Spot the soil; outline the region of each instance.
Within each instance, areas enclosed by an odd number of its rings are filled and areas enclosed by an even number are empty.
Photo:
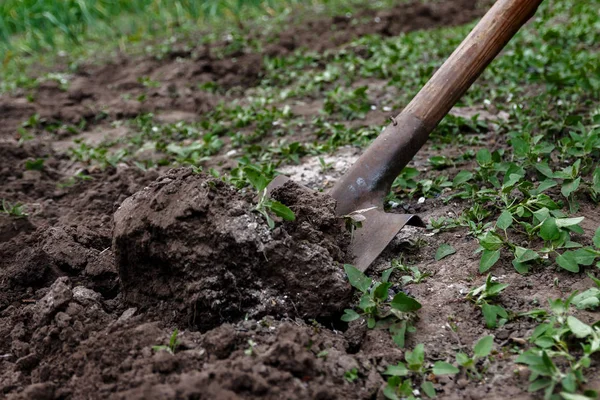
[[[482,15],[485,9],[472,0],[456,0],[429,4],[414,1],[400,4],[389,10],[364,9],[355,16],[338,16],[314,19],[309,18],[306,23],[262,39],[270,43],[260,52],[250,49],[241,49],[222,55],[223,48],[228,41],[200,45],[187,49],[172,48],[163,58],[149,57],[133,58],[123,53],[104,65],[81,64],[74,73],[66,72],[69,82],[66,88],[56,80],[44,80],[33,93],[17,93],[16,97],[0,96],[0,113],[3,117],[0,127],[0,138],[18,137],[17,128],[32,115],[37,114],[43,124],[98,124],[125,118],[131,118],[143,113],[167,111],[197,115],[212,109],[223,98],[199,89],[202,84],[211,83],[220,88],[250,87],[258,83],[263,73],[263,56],[278,57],[300,48],[318,51],[334,48],[363,35],[374,34],[393,36],[405,32],[442,26],[464,24]]]
[[[7,339],[0,341],[0,397],[11,399],[383,399],[384,369],[404,358],[404,350],[395,345],[387,331],[367,329],[364,322],[340,323],[340,313],[357,302],[341,268],[349,241],[334,215],[334,200],[324,195],[312,194],[291,183],[272,194],[296,212],[295,222],[280,222],[272,232],[254,209],[252,193],[237,191],[221,181],[186,169],[145,171],[122,164],[102,170],[73,162],[57,143],[70,139],[70,132],[61,130],[19,144],[18,127],[37,113],[42,124],[87,122],[86,132],[111,129],[110,122],[148,112],[193,119],[227,97],[198,90],[198,83],[213,82],[224,88],[250,88],[262,77],[262,55],[278,56],[302,47],[322,52],[365,34],[393,35],[410,30],[465,23],[483,13],[472,1],[456,0],[425,5],[412,1],[384,11],[364,10],[354,25],[344,16],[318,20],[273,37],[263,54],[243,52],[222,58],[216,55],[222,43],[169,53],[164,59],[120,57],[105,65],[80,65],[67,89],[50,80],[31,92],[0,96],[0,199],[25,203],[29,216],[18,219],[0,213],[0,336]],[[406,227],[370,269],[375,277],[400,255],[436,278],[402,288],[422,303],[415,335],[408,334],[407,348],[424,342],[429,359],[450,361],[457,350],[470,349],[482,334],[496,334],[497,361],[481,383],[458,376],[437,381],[440,399],[526,398],[527,374],[512,363],[512,350],[536,325],[528,320],[515,320],[495,332],[484,329],[479,311],[463,299],[467,290],[485,279],[477,274],[476,240],[451,231],[431,237],[424,230]],[[509,259],[504,259],[496,272],[510,287],[500,296],[503,305],[515,312],[529,310],[534,303],[593,285],[585,275],[558,275],[546,268],[524,277],[515,273]],[[336,162],[335,171],[322,172],[316,157],[304,161],[310,173],[298,173],[295,180],[315,186],[329,185],[355,160],[357,149],[345,149],[325,161]],[[452,213],[454,205],[435,200],[415,201],[404,206],[426,219]],[[458,252],[438,262],[433,258],[440,243],[451,243]],[[152,347],[166,344],[177,327],[180,341],[173,354]],[[45,158],[43,171],[24,170],[26,160]],[[141,77],[161,83],[158,87],[146,87]],[[349,381],[343,374],[356,368],[357,378]],[[593,317],[582,312],[577,316],[588,323]],[[68,180],[78,171],[88,177]],[[599,388],[598,377],[589,386]]]
[[[143,309],[160,307],[158,313],[171,319],[168,310],[177,313],[174,323],[180,326],[190,326],[204,330],[245,318],[259,319],[267,315],[278,317],[325,318],[339,314],[351,299],[352,292],[342,268],[350,238],[335,215],[335,201],[327,195],[307,191],[291,181],[274,192],[273,197],[281,200],[295,212],[297,218],[271,231],[263,217],[250,211],[253,207],[250,199],[221,181],[202,174],[194,174],[189,168],[171,171],[123,202],[115,214],[113,245],[125,302]]]

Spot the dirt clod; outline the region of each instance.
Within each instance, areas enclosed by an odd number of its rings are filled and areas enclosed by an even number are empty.
[[[347,305],[351,291],[341,267],[348,241],[334,213],[335,201],[323,194],[310,195],[292,183],[277,191],[274,196],[285,202],[296,212],[297,220],[292,223],[285,223],[271,232],[262,216],[252,211],[251,199],[219,180],[183,168],[170,172],[125,201],[115,214],[114,248],[125,300],[132,305],[144,308],[159,306],[176,313],[178,322],[207,329],[248,316],[254,318],[270,315],[310,318],[333,316]]]

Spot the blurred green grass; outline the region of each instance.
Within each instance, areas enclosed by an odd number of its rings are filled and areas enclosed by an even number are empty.
[[[125,36],[134,39],[138,36],[142,38],[158,33],[167,34],[174,29],[187,25],[199,26],[211,19],[223,19],[224,23],[230,22],[240,27],[246,19],[259,13],[273,13],[275,9],[291,2],[290,0],[58,0],[4,0],[0,5],[0,50],[7,50],[30,52],[54,48],[58,41],[65,39],[75,45],[84,43],[86,34],[92,31],[97,36],[104,36],[107,40]]]

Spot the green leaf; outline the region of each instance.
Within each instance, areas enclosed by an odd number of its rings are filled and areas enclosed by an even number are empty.
[[[532,250],[528,249],[519,246],[515,246],[515,256],[517,261],[521,263],[525,263],[539,258],[540,257],[538,253]]]
[[[451,245],[444,243],[439,246],[439,247],[436,252],[435,256],[435,260],[438,261],[452,254],[456,253],[456,251]]]
[[[394,268],[394,266],[383,271],[382,276],[382,282],[388,282],[392,272],[393,272]]]
[[[572,393],[565,392],[561,392],[560,394],[563,399],[568,400],[593,400],[596,398],[594,397],[589,397],[584,395]]]
[[[578,338],[585,338],[593,333],[593,329],[588,325],[582,322],[573,316],[568,316],[567,320],[567,324],[573,334]]]
[[[474,350],[474,355],[478,357],[478,358],[482,358],[486,357],[490,354],[493,347],[494,335],[489,335],[480,339],[474,347],[473,352]]]
[[[273,213],[287,221],[295,221],[295,213],[289,208],[280,202],[275,200],[270,200],[268,204],[270,208]]]
[[[407,328],[407,321],[401,321],[390,326],[389,330],[393,340],[395,344],[401,348],[404,347]]]
[[[513,217],[511,212],[508,210],[504,210],[499,217],[496,223],[497,227],[503,230],[505,230],[511,226],[513,221]]]
[[[370,315],[367,319],[367,326],[370,330],[371,329],[375,328],[377,322],[375,318],[371,316]]]
[[[374,299],[375,298],[383,301],[387,299],[388,297],[389,288],[392,286],[392,283],[386,282],[382,283],[380,283],[375,289],[373,292]]]
[[[345,264],[344,269],[348,277],[350,284],[361,292],[366,293],[372,283],[372,279],[368,277],[362,272],[355,267],[349,264]]]
[[[542,163],[536,163],[535,167],[541,174],[548,178],[553,178],[554,174],[552,170],[548,165],[548,164],[544,162]]]
[[[489,150],[484,148],[478,151],[476,155],[476,159],[479,165],[486,165],[492,163],[492,156]]]
[[[346,309],[345,308],[344,313],[341,318],[342,321],[346,322],[350,322],[360,318],[360,315],[353,310],[351,309]]]
[[[369,310],[377,305],[369,293],[364,293],[361,297],[359,301],[359,307],[363,310],[368,312]]]
[[[557,218],[555,221],[557,227],[560,228],[568,227],[572,226],[577,225],[584,220],[584,217],[576,217],[572,218]]]
[[[593,242],[595,247],[600,249],[600,226],[595,232],[594,236],[593,237]]]
[[[460,171],[455,177],[453,180],[453,186],[458,186],[462,184],[467,182],[473,178],[473,173],[472,173],[468,171]]]
[[[574,251],[565,251],[563,254],[559,255],[556,259],[557,264],[564,269],[575,273],[579,272],[579,267],[577,261],[576,256]]]
[[[26,160],[25,165],[26,170],[34,170],[39,171],[43,170],[44,166],[44,161],[46,161],[42,158],[39,158],[35,160]]]
[[[499,237],[495,232],[489,231],[484,235],[479,237],[479,243],[484,249],[492,251],[500,249],[503,245],[503,241],[501,237]]]
[[[486,272],[499,260],[500,256],[500,250],[491,251],[486,249],[482,253],[479,269],[480,273]]]
[[[468,355],[464,353],[461,352],[457,352],[455,356],[456,360],[458,364],[464,367],[468,367],[473,364],[474,364],[474,360],[468,357]]]
[[[543,181],[538,185],[537,190],[538,195],[540,193],[541,193],[550,188],[557,186],[558,184],[557,182],[551,179],[548,179]]]
[[[452,375],[457,374],[460,370],[456,367],[449,363],[441,361],[437,361],[434,365],[432,371],[433,374],[438,376],[443,375]]]
[[[409,370],[406,367],[401,361],[398,365],[389,365],[383,373],[384,375],[397,376],[406,376],[409,374]]]
[[[526,274],[529,272],[529,268],[527,264],[517,261],[517,259],[513,259],[512,262],[513,265],[516,271],[520,274]]]
[[[414,351],[406,351],[405,356],[405,361],[408,363],[409,369],[415,370],[416,369],[420,369],[424,362],[424,344],[417,344],[413,350]]]
[[[515,361],[516,363],[530,365],[541,364],[542,362],[542,358],[532,349],[531,349],[524,352],[517,357]]]
[[[560,237],[560,231],[557,226],[555,219],[551,217],[547,217],[543,222],[540,228],[540,237],[545,240],[549,241],[557,239]]]
[[[579,265],[589,266],[593,264],[596,258],[596,255],[592,248],[580,248],[576,250],[575,249],[574,254],[576,261]]]
[[[600,305],[600,290],[596,288],[591,288],[575,296],[572,300],[572,304],[576,306],[579,309],[594,309]]]
[[[254,168],[250,167],[245,167],[243,170],[246,177],[253,187],[259,192],[263,191],[268,185],[268,181],[266,177],[259,171]]]
[[[492,305],[485,303],[482,307],[482,314],[483,314],[486,325],[487,328],[491,329],[496,328],[497,322],[497,315],[496,308]]]
[[[577,389],[577,380],[573,372],[569,373],[562,379],[561,383],[563,387],[567,392],[575,392]]]
[[[538,379],[531,383],[528,389],[530,393],[538,391],[543,389],[551,385],[553,380],[545,378],[540,378],[542,379]]]
[[[410,312],[419,310],[421,308],[421,304],[413,298],[408,296],[402,292],[398,292],[394,297],[391,303],[390,302],[391,307],[397,310],[404,312]]]
[[[421,388],[426,395],[430,398],[435,398],[436,396],[436,391],[432,383],[428,381],[423,381],[422,385],[421,383]]]
[[[563,196],[568,197],[579,187],[581,179],[579,176],[578,178],[572,181],[567,183],[563,183],[563,185],[561,189],[561,194],[562,192]]]

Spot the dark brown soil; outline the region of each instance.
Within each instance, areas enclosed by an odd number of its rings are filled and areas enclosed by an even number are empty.
[[[474,1],[456,0],[426,5],[402,2],[389,11],[362,11],[353,25],[346,16],[313,21],[277,35],[261,55],[246,50],[222,59],[216,56],[221,44],[174,52],[163,59],[131,59],[124,56],[104,66],[82,65],[65,91],[55,82],[44,82],[27,101],[24,93],[0,97],[0,199],[23,202],[29,215],[21,220],[0,213],[0,337],[0,399],[383,399],[384,369],[404,358],[404,351],[394,344],[387,330],[368,330],[363,322],[340,324],[339,311],[356,303],[341,268],[348,240],[339,227],[330,197],[305,193],[296,186],[287,186],[272,195],[296,211],[297,221],[281,223],[272,232],[253,208],[252,194],[236,191],[222,182],[185,169],[143,171],[123,165],[100,170],[80,165],[50,145],[70,133],[60,131],[18,144],[18,127],[36,112],[44,125],[50,122],[99,124],[151,111],[194,116],[211,109],[221,97],[197,89],[200,83],[213,82],[224,88],[253,86],[261,77],[263,55],[276,56],[304,47],[321,52],[364,34],[393,35],[410,30],[464,23],[481,14]],[[485,330],[479,311],[463,299],[467,290],[484,282],[477,273],[476,240],[453,231],[431,237],[407,227],[371,269],[375,277],[401,254],[436,278],[403,288],[423,304],[417,324],[418,337],[408,335],[407,348],[424,342],[429,360],[452,360],[457,350],[467,351],[482,334],[496,334],[497,361],[480,383],[460,376],[435,382],[441,399],[526,398],[527,374],[511,363],[513,341],[527,337],[536,323],[525,319],[513,321],[496,331]],[[541,270],[524,277],[515,273],[507,258],[496,271],[510,285],[499,301],[514,312],[530,310],[533,303],[591,286],[585,275],[562,275],[555,286],[555,271]],[[449,214],[453,206],[429,200],[409,205],[426,219]],[[438,262],[433,258],[440,243],[451,243],[458,252]],[[173,354],[152,347],[166,344],[177,327],[180,343]],[[26,171],[25,160],[45,158],[43,171]],[[350,382],[343,374],[356,369],[357,379]],[[160,83],[158,87],[145,86],[143,77]],[[77,171],[88,178],[70,180]]]
[[[286,204],[296,212],[297,220],[271,231],[262,216],[251,212],[253,207],[249,199],[219,180],[183,168],[167,173],[149,186],[126,200],[116,212],[113,246],[121,280],[123,297],[127,303],[144,309],[159,307],[163,315],[179,326],[189,326],[206,330],[227,322],[235,322],[245,317],[255,319],[268,315],[277,317],[326,318],[340,313],[350,300],[351,290],[341,266],[344,260],[349,239],[335,215],[335,201],[326,195],[308,192],[291,182],[284,188]],[[171,320],[171,311],[176,313],[175,322]]]

